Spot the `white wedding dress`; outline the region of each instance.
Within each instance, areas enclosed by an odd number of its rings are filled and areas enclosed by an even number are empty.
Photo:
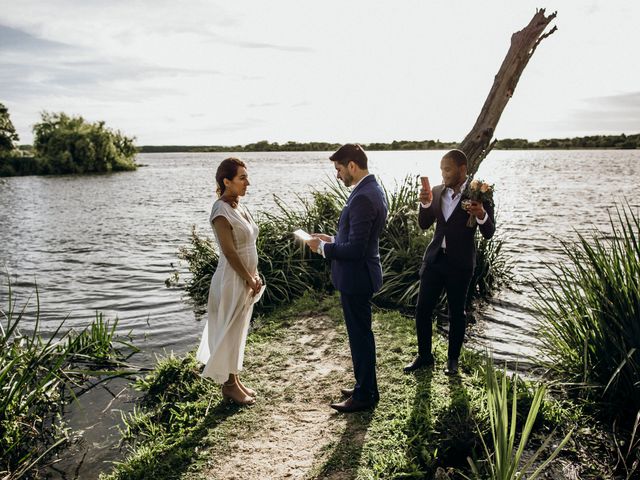
[[[222,252],[219,241],[216,236],[219,254],[219,262],[211,281],[208,300],[207,320],[196,356],[199,361],[205,364],[202,375],[213,379],[218,383],[224,383],[230,374],[238,374],[242,369],[246,340],[254,303],[257,299],[245,281],[231,266]],[[258,260],[256,241],[258,234],[258,227],[244,207],[239,205],[235,209],[219,198],[213,205],[210,217],[212,229],[214,219],[220,216],[225,217],[230,223],[235,246],[239,256],[248,271],[253,274],[257,273]]]

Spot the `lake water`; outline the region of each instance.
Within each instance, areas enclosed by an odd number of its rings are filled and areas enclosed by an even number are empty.
[[[195,347],[203,326],[179,289],[164,287],[175,266],[185,276],[186,266],[177,264],[177,248],[187,244],[192,224],[209,236],[208,215],[215,196],[214,173],[219,162],[230,154],[140,154],[137,162],[147,165],[134,172],[84,176],[21,177],[0,179],[0,263],[5,284],[7,271],[21,304],[33,293],[36,281],[39,289],[43,327],[51,329],[68,316],[67,325],[82,327],[94,318],[96,310],[120,319],[120,331],[130,331],[143,352],[135,357],[135,363],[151,365],[155,354],[170,351],[183,352]],[[497,185],[495,195],[498,211],[497,233],[505,240],[505,250],[512,258],[515,276],[514,288],[504,290],[481,311],[473,331],[473,344],[489,347],[496,358],[514,362],[536,353],[536,323],[529,306],[533,296],[532,278],[549,279],[549,272],[543,263],[559,261],[560,241],[575,237],[575,230],[608,229],[608,208],[627,200],[634,209],[640,208],[640,151],[493,151],[483,164],[477,176]],[[335,172],[326,152],[284,153],[238,153],[247,164],[252,184],[244,201],[255,215],[272,207],[274,193],[289,202],[295,209],[297,195],[305,196],[332,179]],[[83,401],[84,406],[72,416],[72,426],[83,430],[85,446],[97,452],[91,463],[109,460],[115,455],[111,447],[118,436],[113,426],[119,417],[109,397],[97,391]],[[408,151],[404,152],[368,152],[370,168],[388,188],[408,175],[429,175],[434,186],[438,182],[441,151]],[[0,304],[6,306],[6,289],[4,284],[0,294]],[[115,404],[122,407],[124,396]]]

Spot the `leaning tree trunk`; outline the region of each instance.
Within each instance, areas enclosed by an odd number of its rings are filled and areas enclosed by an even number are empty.
[[[522,30],[513,34],[511,38],[511,46],[496,76],[492,87],[474,126],[460,145],[460,149],[468,156],[468,170],[471,175],[475,174],[482,161],[492,149],[496,142],[493,138],[493,133],[507,103],[512,96],[521,74],[541,41],[556,31],[556,25],[547,33],[543,32],[556,16],[556,12],[545,17],[545,9],[538,9],[529,24]]]

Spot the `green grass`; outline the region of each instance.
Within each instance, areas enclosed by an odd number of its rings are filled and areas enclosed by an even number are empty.
[[[126,417],[125,440],[130,453],[105,479],[132,479],[153,478],[157,480],[181,478],[205,479],[218,460],[233,452],[233,441],[247,439],[269,429],[273,412],[279,412],[295,398],[299,387],[334,394],[352,378],[333,375],[307,385],[289,385],[281,390],[274,382],[273,375],[283,370],[289,362],[306,353],[297,342],[295,330],[300,318],[308,316],[327,316],[331,318],[331,329],[338,332],[339,344],[330,346],[328,357],[334,358],[338,348],[348,352],[340,305],[336,295],[307,294],[290,305],[258,318],[247,347],[245,376],[262,394],[254,407],[243,409],[222,403],[218,387],[200,377],[192,353],[177,357],[172,355],[161,360],[154,372],[136,383],[145,395],[133,414]],[[446,343],[438,338],[434,340],[437,368],[412,375],[403,374],[402,367],[415,353],[415,336],[413,320],[397,312],[378,309],[373,316],[378,355],[378,373],[381,401],[374,411],[345,416],[345,425],[333,433],[333,438],[321,449],[307,478],[322,478],[339,473],[345,478],[428,478],[439,468],[454,472],[468,472],[467,457],[481,455],[482,447],[479,431],[488,436],[489,426],[482,355],[463,350],[461,378],[446,377],[442,370],[446,356]],[[546,432],[576,416],[550,397],[545,396],[537,420],[533,425],[534,432]],[[535,391],[532,384],[519,380],[518,422],[524,422]]]

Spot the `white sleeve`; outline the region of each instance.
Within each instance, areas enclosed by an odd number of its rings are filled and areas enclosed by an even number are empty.
[[[476,217],[476,220],[479,225],[483,225],[488,219],[488,214],[485,210],[485,216],[481,219],[477,219]]]
[[[213,223],[216,218],[221,216],[229,220],[229,215],[224,202],[220,201],[217,201],[213,204],[210,216],[210,223],[213,228]]]

